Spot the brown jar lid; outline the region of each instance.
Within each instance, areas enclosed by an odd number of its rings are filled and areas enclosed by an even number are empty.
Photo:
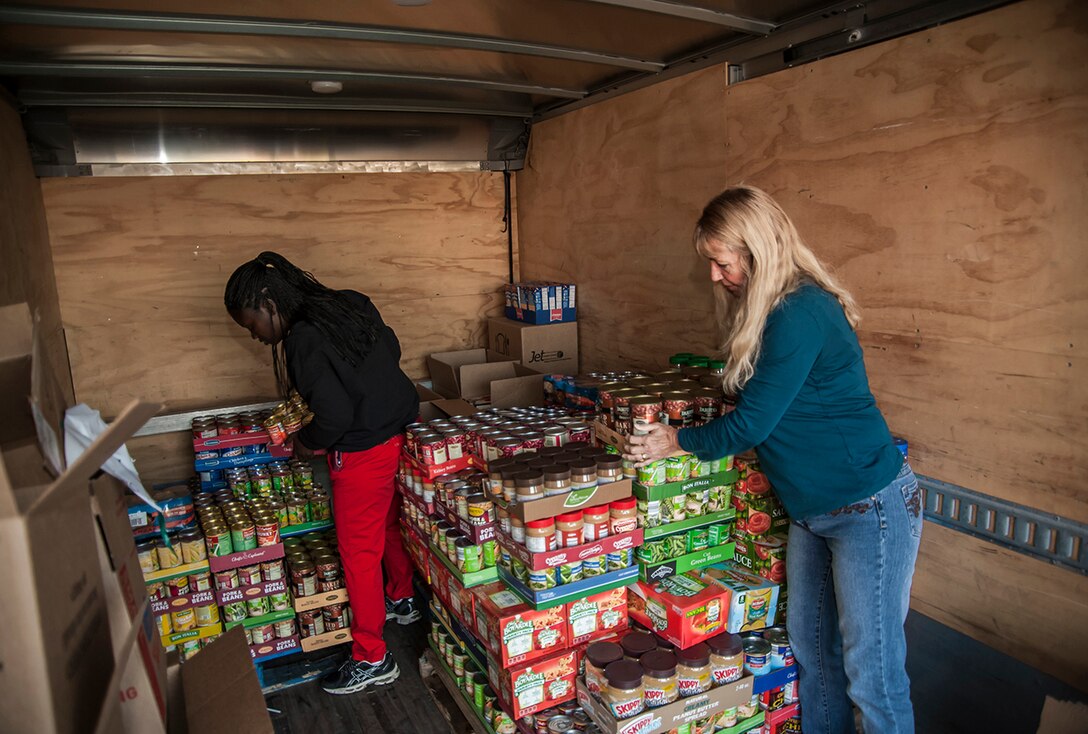
[[[311,561],[303,561],[292,566],[292,573],[299,573],[304,575],[310,572],[316,573],[316,565]]]
[[[527,487],[536,486],[542,484],[544,480],[544,475],[542,471],[538,470],[528,470],[517,474],[513,477],[516,487]]]
[[[537,457],[526,462],[527,467],[532,470],[542,470],[551,465],[552,463],[551,459],[547,457]]]
[[[603,469],[610,470],[622,470],[622,457],[612,454],[596,458],[596,466],[598,471]]]
[[[488,463],[488,470],[490,474],[497,474],[504,468],[512,464],[517,463],[517,459],[514,457],[499,457]]]
[[[726,632],[706,640],[706,644],[714,654],[725,657],[733,656],[741,653],[743,650],[741,638],[737,635],[731,634]]]
[[[629,657],[639,659],[643,654],[657,649],[657,644],[654,636],[648,633],[632,632],[623,637],[620,644],[623,649],[625,654]]]
[[[642,655],[639,661],[645,673],[650,676],[656,678],[668,678],[675,675],[677,659],[673,653],[659,650],[653,650]]]
[[[604,670],[605,676],[610,686],[617,689],[628,690],[636,688],[642,685],[642,668],[639,663],[627,660],[620,660],[610,663]]]
[[[679,663],[689,667],[697,668],[709,665],[710,648],[704,643],[700,643],[683,650],[679,650],[676,654]]]
[[[569,463],[572,474],[585,474],[596,473],[597,464],[595,460],[586,458],[579,458]]]
[[[565,453],[566,449],[565,446],[546,446],[537,451],[539,457],[551,457]],[[563,428],[558,430],[564,430]]]
[[[501,474],[503,481],[513,478],[517,475],[525,472],[528,468],[525,464],[517,462],[505,466],[501,470]]]
[[[559,465],[549,465],[542,470],[545,481],[554,481],[569,480],[571,476],[571,471],[567,466]]]
[[[674,391],[663,393],[662,399],[666,401],[691,401],[692,397],[691,393],[684,391]]]
[[[586,652],[587,660],[598,669],[602,670],[611,663],[622,660],[624,652],[621,646],[612,642],[596,642],[586,647]]]

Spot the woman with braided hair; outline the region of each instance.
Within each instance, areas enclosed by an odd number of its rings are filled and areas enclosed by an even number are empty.
[[[422,618],[412,599],[411,564],[399,535],[398,505],[394,501],[394,483],[405,426],[417,418],[419,405],[414,384],[399,368],[401,349],[395,333],[383,321],[372,301],[360,292],[331,290],[275,252],[264,252],[235,270],[226,285],[224,301],[230,316],[256,339],[272,346],[274,368],[279,390],[285,397],[292,387],[298,391],[314,414],[313,420],[292,438],[295,455],[305,459],[321,448],[327,451],[332,486],[334,519],[352,612],[353,651],[339,670],[323,679],[323,689],[332,694],[348,694],[395,681],[400,673],[381,636],[385,620],[394,619],[405,625]],[[382,611],[383,567],[385,607]]]

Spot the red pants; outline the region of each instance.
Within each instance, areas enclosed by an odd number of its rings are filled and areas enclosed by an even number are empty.
[[[397,600],[413,596],[411,560],[404,549],[399,531],[400,504],[394,501],[394,482],[403,440],[403,436],[397,436],[383,444],[361,452],[331,452],[328,458],[332,483],[334,520],[352,614],[353,657],[357,660],[379,663],[387,651],[382,635],[385,620],[384,596]],[[382,569],[387,577],[383,589]]]

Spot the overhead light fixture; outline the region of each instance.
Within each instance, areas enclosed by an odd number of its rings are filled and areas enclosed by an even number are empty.
[[[338,81],[311,81],[310,84],[311,89],[314,93],[323,94],[333,94],[341,92],[343,88],[343,84]]]
[[[420,6],[429,4],[432,0],[393,0],[394,4],[401,6],[409,7]]]

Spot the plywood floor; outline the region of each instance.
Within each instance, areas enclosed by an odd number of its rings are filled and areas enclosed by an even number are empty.
[[[317,680],[269,695],[267,700],[276,734],[348,734],[356,732],[372,734],[467,734],[471,729],[451,700],[443,701],[444,691],[435,700],[420,676],[419,659],[426,644],[426,621],[405,628],[389,622],[385,629],[386,640],[400,668],[400,677],[396,684],[352,695],[334,696],[323,692]],[[343,645],[344,655],[349,646]]]

